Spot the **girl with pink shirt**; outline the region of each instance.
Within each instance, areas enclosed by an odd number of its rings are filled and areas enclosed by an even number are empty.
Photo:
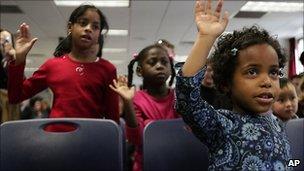
[[[126,133],[128,140],[136,146],[134,157],[133,171],[138,171],[142,170],[142,136],[144,127],[153,120],[172,119],[180,117],[174,110],[174,90],[167,87],[166,81],[171,74],[171,78],[168,85],[171,86],[175,77],[175,73],[172,60],[165,49],[159,45],[152,45],[143,49],[130,63],[128,67],[129,69],[128,78],[120,75],[117,80],[113,80],[114,86],[110,85],[111,88],[120,95],[123,101],[124,111],[126,123]],[[135,88],[132,84],[133,72],[133,67],[135,62],[137,62],[136,74],[143,78],[143,89],[135,92]]]

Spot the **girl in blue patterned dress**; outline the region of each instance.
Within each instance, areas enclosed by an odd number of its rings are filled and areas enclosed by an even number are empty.
[[[224,0],[219,0],[216,8],[213,13],[211,9],[211,0],[207,2],[196,2],[195,7],[195,21],[197,25],[198,31],[197,37],[189,56],[186,61],[183,67],[178,74],[176,85],[176,92],[177,100],[176,104],[177,110],[182,116],[184,120],[191,128],[193,132],[209,149],[209,170],[287,170],[287,164],[290,157],[290,146],[283,128],[272,116],[271,107],[277,96],[279,85],[280,68],[284,67],[286,59],[277,40],[269,35],[267,31],[260,29],[256,26],[220,36],[224,31],[228,23],[228,14],[226,11],[221,18],[221,11]],[[202,78],[204,74],[204,68],[208,54],[215,41],[220,35],[215,50],[211,58],[214,71],[214,82],[217,88],[228,96],[233,104],[233,111],[220,109],[216,110],[200,97],[200,86]]]

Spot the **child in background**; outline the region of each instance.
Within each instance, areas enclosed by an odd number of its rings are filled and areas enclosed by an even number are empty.
[[[299,118],[304,118],[304,81],[303,81],[300,87],[301,95],[297,98],[299,99],[298,102],[299,100],[298,105],[298,112],[296,113]]]
[[[20,104],[9,104],[8,101],[8,93],[7,89],[8,79],[7,70],[7,66],[9,55],[9,53],[14,51],[14,37],[12,33],[5,29],[1,28],[0,29],[0,107],[2,110],[0,117],[0,122],[3,122],[12,120],[16,120],[20,118]]]
[[[7,74],[7,57],[8,51],[9,51],[13,48],[14,44],[13,35],[8,31],[4,29],[0,28],[0,64],[0,89],[7,89],[7,79],[8,81]]]
[[[278,41],[271,37],[267,31],[259,29],[255,26],[221,36],[218,40],[212,60],[212,67],[214,71],[214,82],[217,88],[226,93],[232,101],[233,106],[233,110],[216,110],[200,97],[200,84],[205,70],[200,70],[205,66],[208,54],[215,41],[224,31],[228,23],[228,15],[227,11],[221,18],[221,12],[223,1],[219,0],[215,10],[211,11],[211,0],[202,2],[197,1],[195,7],[195,20],[197,25],[198,31],[197,37],[193,47],[182,69],[178,74],[176,84],[177,112],[181,114],[185,122],[191,127],[192,131],[209,149],[209,170],[286,170],[289,159],[291,158],[290,147],[285,131],[274,118],[270,109],[276,98],[279,87],[279,80],[280,68],[284,66],[286,59],[281,50]]]
[[[298,109],[298,99],[295,87],[294,86],[287,78],[283,78],[281,79],[280,80],[280,88],[277,100],[274,103],[272,107],[272,108],[274,115],[275,115],[284,122],[286,122],[289,120],[297,117],[296,113]]]
[[[36,117],[37,116],[35,110],[34,111],[35,105],[35,103],[37,107],[38,105],[36,104],[40,104],[42,100],[43,99],[39,96],[35,96],[37,97],[32,97],[29,101],[29,103],[24,109],[21,113],[21,115],[20,119],[32,119]]]
[[[108,61],[101,58],[101,52],[103,44],[103,40],[102,29],[108,30],[108,24],[105,17],[99,9],[92,5],[82,5],[75,9],[70,16],[68,24],[68,36],[59,44],[54,53],[55,57],[48,60],[29,78],[24,80],[23,77],[26,56],[38,38],[30,38],[29,27],[26,23],[21,24],[19,30],[19,34],[16,40],[16,58],[11,60],[9,64],[9,97],[10,103],[17,103],[33,96],[48,87],[54,92],[54,100],[49,118],[68,117],[91,118],[100,118],[104,117],[115,121],[119,124],[118,101],[118,95],[108,87],[116,77],[116,68]],[[54,128],[54,132],[58,128]]]
[[[298,97],[302,96],[301,95],[301,91],[300,87],[302,83],[304,80],[304,76],[300,75],[295,75],[290,78],[291,82],[294,86],[296,90]]]
[[[128,79],[123,76],[119,76],[117,81],[114,79],[114,86],[110,85],[111,88],[120,95],[123,101],[125,121],[126,121],[126,132],[128,140],[136,146],[134,157],[133,171],[138,171],[142,170],[142,136],[144,127],[152,121],[157,120],[178,118],[178,116],[174,109],[174,90],[169,88],[166,83],[166,80],[171,76],[169,83],[171,85],[175,76],[172,59],[169,56],[166,50],[161,46],[156,44],[144,48],[130,63],[128,67]],[[143,78],[143,90],[135,91],[135,87],[131,87],[133,75],[133,66],[136,61],[138,64],[136,71],[137,75]]]
[[[36,97],[31,98],[28,105],[25,108],[22,112],[21,115],[20,119],[26,119],[43,118],[48,118],[48,111],[43,108],[43,104],[42,104],[44,100],[43,99],[43,98],[39,96],[34,96]]]

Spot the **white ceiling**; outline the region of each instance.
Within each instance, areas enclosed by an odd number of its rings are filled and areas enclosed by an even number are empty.
[[[196,29],[193,19],[193,12],[194,0],[185,1],[177,0],[158,0],[154,1],[150,0],[131,0],[129,8],[101,8],[102,12],[106,15],[111,29],[125,29],[129,30],[129,35],[124,37],[122,36],[108,36],[106,39],[105,48],[126,48],[128,52],[114,53],[104,53],[104,57],[116,65],[119,74],[123,74],[127,73],[127,65],[130,60],[133,53],[139,52],[142,48],[155,42],[160,38],[166,39],[175,44],[177,56],[185,56],[188,54],[196,35]],[[69,15],[76,7],[57,7],[52,0],[19,1],[7,0],[1,0],[1,5],[17,5],[25,13],[21,14],[1,14],[0,20],[1,28],[5,28],[13,32],[17,30],[19,24],[25,22],[29,24],[32,35],[39,38],[35,45],[28,56],[27,65],[28,68],[38,68],[47,58],[52,57],[52,54],[58,42],[58,37],[66,35],[66,26]],[[284,13],[276,12],[270,12],[259,19],[238,19],[233,17],[247,1],[236,1],[226,0],[224,4],[224,10],[230,11],[231,19],[226,31],[230,31],[255,24],[257,24],[268,30],[273,34],[278,35],[279,39],[286,39],[292,37],[303,37],[303,12]],[[304,2],[301,0],[292,0],[299,2]],[[32,74],[30,70],[26,75]]]

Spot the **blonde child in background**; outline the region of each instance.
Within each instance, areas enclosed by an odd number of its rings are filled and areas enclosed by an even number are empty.
[[[280,78],[280,88],[279,92],[278,97],[274,103],[272,107],[273,112],[275,116],[276,116],[284,122],[294,118],[298,118],[296,114],[296,113],[298,109],[298,99],[296,90],[293,84],[286,78],[282,78],[281,80]]]

